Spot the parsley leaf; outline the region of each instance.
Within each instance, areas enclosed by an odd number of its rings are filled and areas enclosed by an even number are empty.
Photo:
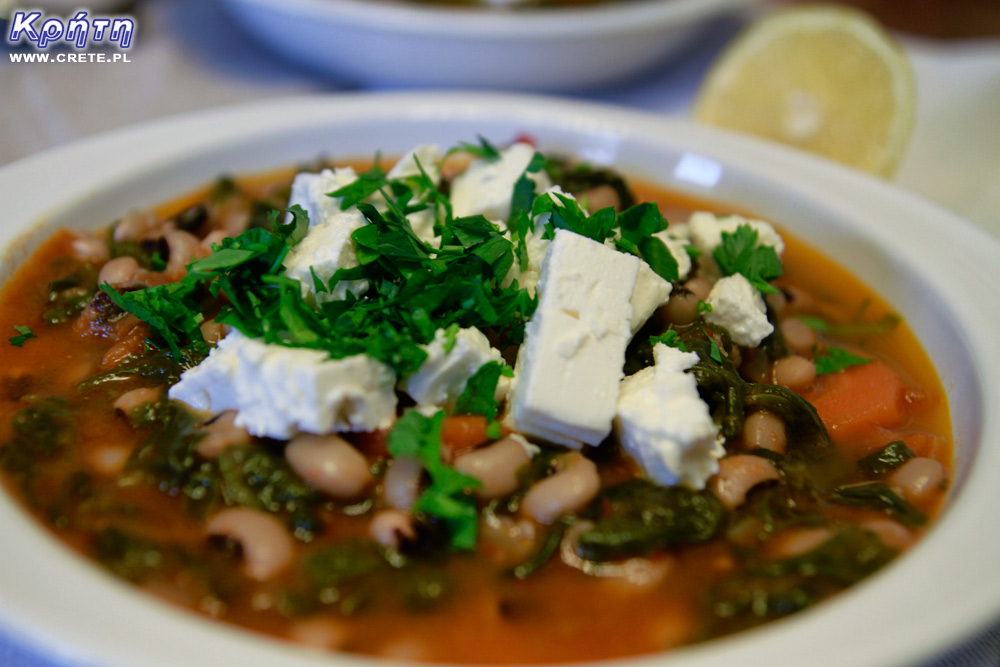
[[[652,347],[659,343],[662,343],[670,347],[676,348],[684,352],[690,351],[682,339],[677,331],[673,329],[669,329],[663,334],[659,336],[651,336],[649,339],[649,343]]]
[[[783,271],[780,260],[773,247],[758,244],[758,231],[749,225],[743,223],[732,233],[723,231],[721,235],[722,241],[713,251],[713,256],[725,276],[741,273],[762,293],[774,293],[778,290],[767,282],[783,275]]]
[[[441,519],[448,528],[453,548],[469,550],[475,547],[478,521],[475,498],[467,492],[482,485],[479,481],[461,473],[445,464],[441,458],[441,430],[445,415],[441,410],[431,417],[426,417],[415,410],[411,410],[398,419],[388,437],[388,450],[394,457],[409,456],[418,459],[430,476],[430,483],[417,500],[415,504],[416,509]]]
[[[873,361],[873,359],[856,355],[842,348],[829,346],[821,353],[816,355],[813,360],[815,365],[817,374],[821,375],[834,373],[853,366],[862,365]]]
[[[870,322],[857,322],[841,324],[833,323],[820,317],[804,315],[795,315],[798,319],[802,320],[805,324],[814,330],[823,333],[827,333],[833,336],[878,335],[882,335],[889,332],[900,323],[901,319],[898,315],[891,313],[885,315],[878,320]]]
[[[358,175],[357,179],[327,195],[331,197],[341,197],[342,201],[340,206],[341,210],[346,210],[365,200],[375,193],[386,184],[386,175],[377,163],[373,168]]]
[[[496,418],[498,410],[498,403],[495,398],[496,388],[501,375],[512,376],[512,370],[501,362],[494,361],[484,364],[467,380],[466,385],[455,406],[454,414],[476,414],[485,416],[491,421]]]
[[[32,338],[37,338],[37,335],[31,331],[30,327],[21,325],[13,325],[14,330],[19,334],[8,339],[11,345],[18,347],[22,347],[26,341]]]
[[[635,205],[619,214],[616,222],[620,230],[621,237],[616,242],[619,248],[623,248],[647,262],[653,271],[669,282],[673,282],[679,279],[678,263],[663,241],[653,235],[666,229],[668,223],[662,216],[656,204],[647,202]]]
[[[447,153],[449,155],[455,152],[464,152],[471,156],[489,160],[495,160],[501,157],[499,150],[481,135],[478,136],[479,145],[466,142],[460,142],[457,147],[452,149]]]

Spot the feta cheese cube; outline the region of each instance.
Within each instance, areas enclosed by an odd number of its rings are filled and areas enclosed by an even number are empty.
[[[300,282],[303,298],[310,303],[345,299],[348,292],[357,296],[368,289],[368,281],[364,279],[338,281],[330,292],[316,292],[313,272],[325,285],[340,268],[352,268],[358,266],[356,251],[351,235],[354,231],[367,224],[367,220],[356,207],[343,211],[338,211],[325,217],[321,223],[310,227],[305,237],[290,250],[283,261],[286,275]]]
[[[711,310],[704,315],[706,321],[727,329],[734,343],[744,346],[755,347],[774,330],[766,315],[766,308],[762,295],[742,274],[735,274],[719,280],[715,283],[707,299]]]
[[[427,358],[416,372],[402,380],[399,387],[411,396],[419,406],[439,406],[452,408],[464,389],[468,380],[486,363],[501,360],[500,352],[491,346],[485,335],[476,328],[462,328],[455,333],[452,348],[448,350],[449,337],[445,329],[438,329],[432,341],[422,347],[428,354]]]
[[[200,364],[182,374],[180,381],[170,388],[168,395],[197,409],[215,412],[232,409],[237,410],[235,424],[256,436],[287,439],[300,432],[322,434],[337,431],[368,431],[392,426],[396,412],[395,375],[389,367],[364,354],[333,360],[323,351],[270,344],[233,332]]]
[[[708,277],[717,277],[721,274],[712,252],[722,243],[722,232],[735,233],[739,226],[748,225],[758,232],[758,245],[773,247],[779,259],[784,250],[783,239],[769,223],[763,221],[750,219],[737,215],[720,216],[707,212],[695,212],[689,219],[691,241],[701,253],[698,259],[699,266]]]
[[[653,271],[651,267],[644,261],[640,260],[636,285],[630,300],[633,309],[633,313],[630,323],[630,331],[634,335],[657,309],[668,301],[672,290],[672,284]]]
[[[630,299],[635,286],[641,260],[561,228],[556,232],[543,263],[538,287],[539,304],[526,329],[515,371],[517,381],[509,401],[508,422],[525,434],[575,448],[599,444],[610,432],[617,402],[618,384],[623,374],[624,352],[629,339],[632,310]]]
[[[195,410],[213,413],[238,409],[236,388],[233,382],[239,363],[239,348],[246,339],[239,331],[233,330],[227,336],[223,337],[202,362],[182,373],[180,380],[168,389],[169,398],[183,402]]]
[[[454,178],[451,184],[451,200],[454,217],[481,215],[492,221],[506,222],[509,217],[514,185],[525,171],[535,152],[535,148],[528,143],[515,143],[500,153],[500,158],[491,160],[481,159],[474,162],[463,172]],[[527,175],[536,183],[536,190],[544,190],[552,185],[550,177],[544,171]]]
[[[717,427],[711,417],[708,406],[699,396],[695,377],[686,371],[698,362],[697,354],[678,350],[660,343],[654,347],[655,366],[644,369],[622,381],[614,425],[615,432],[625,450],[636,460],[651,479],[662,485],[684,485],[694,489],[703,489],[708,478],[718,471],[718,461],[725,453]]]
[[[333,169],[325,169],[318,173],[301,173],[296,175],[292,184],[288,205],[290,207],[297,204],[303,208],[309,216],[310,226],[316,226],[340,212],[342,198],[327,196],[331,193],[354,182],[358,177],[351,167]]]

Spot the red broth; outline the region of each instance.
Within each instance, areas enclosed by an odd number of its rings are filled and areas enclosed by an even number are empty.
[[[951,469],[953,448],[946,397],[933,367],[912,332],[872,290],[786,231],[780,294],[770,304],[786,318],[804,314],[835,326],[818,337],[873,359],[886,370],[862,390],[889,406],[862,424],[844,425],[836,392],[857,393],[850,376],[869,364],[820,377],[800,392],[819,406],[834,438],[822,466],[795,464],[783,469],[781,481],[754,486],[741,506],[725,512],[716,535],[703,542],[657,548],[631,560],[632,576],[594,576],[564,562],[558,550],[527,577],[511,576],[512,568],[539,554],[556,535],[554,527],[527,522],[514,510],[504,521],[532,535],[488,540],[482,518],[477,549],[379,560],[385,554],[365,546],[386,470],[384,434],[347,434],[372,467],[376,481],[369,495],[347,503],[323,497],[310,501],[312,527],[304,539],[292,540],[295,564],[260,582],[243,574],[240,545],[206,537],[206,518],[234,500],[211,494],[220,474],[213,460],[177,446],[176,456],[189,458],[177,484],[143,466],[138,453],[163,424],[143,425],[114,406],[117,399],[137,386],[163,390],[163,379],[135,377],[94,384],[94,378],[150,354],[142,342],[149,330],[131,318],[84,322],[100,260],[87,267],[78,234],[62,230],[43,243],[3,287],[0,331],[27,326],[36,337],[0,347],[0,461],[8,490],[66,545],[156,596],[197,613],[274,636],[334,650],[406,660],[480,664],[558,662],[611,658],[657,652],[756,626],[836,594],[918,540],[938,510]],[[892,490],[892,472],[861,472],[855,461],[897,441],[903,441],[917,458],[937,462],[946,480],[905,504],[906,510],[831,500],[830,488],[878,483]],[[207,217],[192,233],[203,238],[211,228],[285,204],[288,174],[226,182],[157,207],[149,220],[152,226],[204,204]],[[604,491],[638,475],[637,466],[612,443],[605,443],[600,453],[587,453],[598,463]],[[638,181],[632,185],[640,201],[657,201],[670,220],[684,220],[691,211],[715,208]],[[826,546],[836,572],[827,577],[802,577],[796,567]],[[729,350],[746,376],[772,381],[773,366],[759,363],[751,352]],[[330,551],[347,544],[357,547],[335,573],[310,574]],[[736,437],[725,444],[729,454],[767,459]],[[279,459],[284,443],[254,440],[249,451],[265,451]],[[885,556],[858,563],[858,539]],[[803,478],[824,491],[813,495],[786,491]],[[146,276],[151,283],[169,280],[154,268]],[[769,604],[754,613],[753,595]],[[202,415],[179,428],[198,429]]]

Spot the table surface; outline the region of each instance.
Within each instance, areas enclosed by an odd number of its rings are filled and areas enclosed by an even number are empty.
[[[139,30],[129,63],[109,67],[73,64],[40,66],[0,60],[0,166],[49,147],[122,126],[183,112],[292,94],[316,94],[360,90],[357,86],[304,73],[260,50],[213,0],[146,0],[133,6]],[[1000,236],[1000,37],[942,41],[900,33],[916,70],[920,100],[912,143],[895,179],[898,185],[955,212]],[[696,88],[710,63],[742,24],[736,19],[719,21],[702,39],[652,73],[614,87],[577,93],[573,97],[677,116],[687,115]],[[995,667],[1000,664],[1000,622],[946,655],[930,659],[927,667]],[[54,667],[55,662],[14,638],[0,635],[0,664],[9,667]]]

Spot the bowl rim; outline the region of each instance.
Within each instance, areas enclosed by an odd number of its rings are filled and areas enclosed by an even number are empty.
[[[541,8],[526,12],[492,12],[487,16],[475,8],[424,5],[396,0],[222,0],[232,8],[250,7],[271,12],[330,23],[342,23],[357,29],[367,29],[417,37],[444,36],[466,40],[493,40],[522,42],[534,38],[550,40],[580,39],[634,32],[649,32],[691,23],[728,10],[751,7],[762,0],[645,0],[629,3],[613,2],[587,6]]]
[[[155,173],[192,159],[266,136],[318,125],[337,127],[374,122],[403,124],[495,122],[538,132],[562,131],[624,142],[648,140],[716,158],[727,167],[786,182],[782,189],[843,217],[859,218],[877,210],[883,219],[906,219],[908,234],[900,239],[876,227],[867,232],[873,238],[900,245],[903,256],[918,264],[936,256],[933,241],[944,227],[952,240],[943,262],[957,268],[982,267],[975,281],[971,271],[954,271],[940,277],[941,290],[965,295],[952,313],[969,328],[963,341],[980,363],[971,380],[986,398],[1000,397],[1000,351],[993,350],[991,326],[1000,321],[1000,303],[990,285],[1000,283],[1000,241],[945,210],[873,178],[790,149],[648,113],[608,105],[523,94],[471,93],[357,93],[280,99],[199,112],[149,122],[52,149],[0,168],[0,190],[11,212],[7,224],[22,230],[89,200],[137,173]],[[991,524],[990,508],[1000,503],[1000,487],[988,476],[991,466],[1000,466],[1000,448],[980,448],[960,493],[929,535],[886,573],[878,573],[879,587],[863,582],[855,591],[778,623],[660,656],[637,657],[618,664],[705,667],[736,659],[743,665],[781,665],[778,649],[797,648],[804,638],[818,642],[825,649],[818,654],[809,649],[809,664],[838,665],[849,654],[853,665],[903,665],[927,658],[997,619],[1000,608],[1000,536],[984,535],[980,527]],[[18,631],[41,650],[63,659],[112,665],[156,665],[206,662],[206,655],[231,660],[236,650],[248,658],[240,664],[331,665],[373,664],[371,660],[346,655],[335,659],[287,649],[287,645],[218,623],[207,629],[201,618],[177,611],[108,576],[64,548],[22,511],[0,512],[0,526],[7,526],[8,546],[0,552],[0,626]],[[921,566],[949,563],[952,569],[923,584],[931,591],[931,600],[952,605],[944,615],[917,614],[904,629],[887,624],[885,619],[852,616],[878,606],[879,591],[899,591],[921,579]],[[1000,439],[1000,416],[988,409],[983,412],[979,444]],[[860,657],[847,632],[866,633],[876,626],[885,633]],[[181,633],[185,640],[160,643],[151,657],[149,625]],[[66,601],[67,609],[89,612],[77,620],[55,605],[66,596],[55,585],[64,585],[86,601]],[[51,576],[44,582],[22,581],[25,573],[38,573],[40,553]],[[17,505],[5,493],[0,496],[0,509],[13,510]],[[823,622],[831,616],[839,621],[835,633]],[[125,624],[129,631],[103,628],[111,622]],[[105,609],[91,600],[114,602],[115,609]],[[975,585],[967,579],[971,574],[988,575]],[[962,586],[945,588],[953,578]]]

